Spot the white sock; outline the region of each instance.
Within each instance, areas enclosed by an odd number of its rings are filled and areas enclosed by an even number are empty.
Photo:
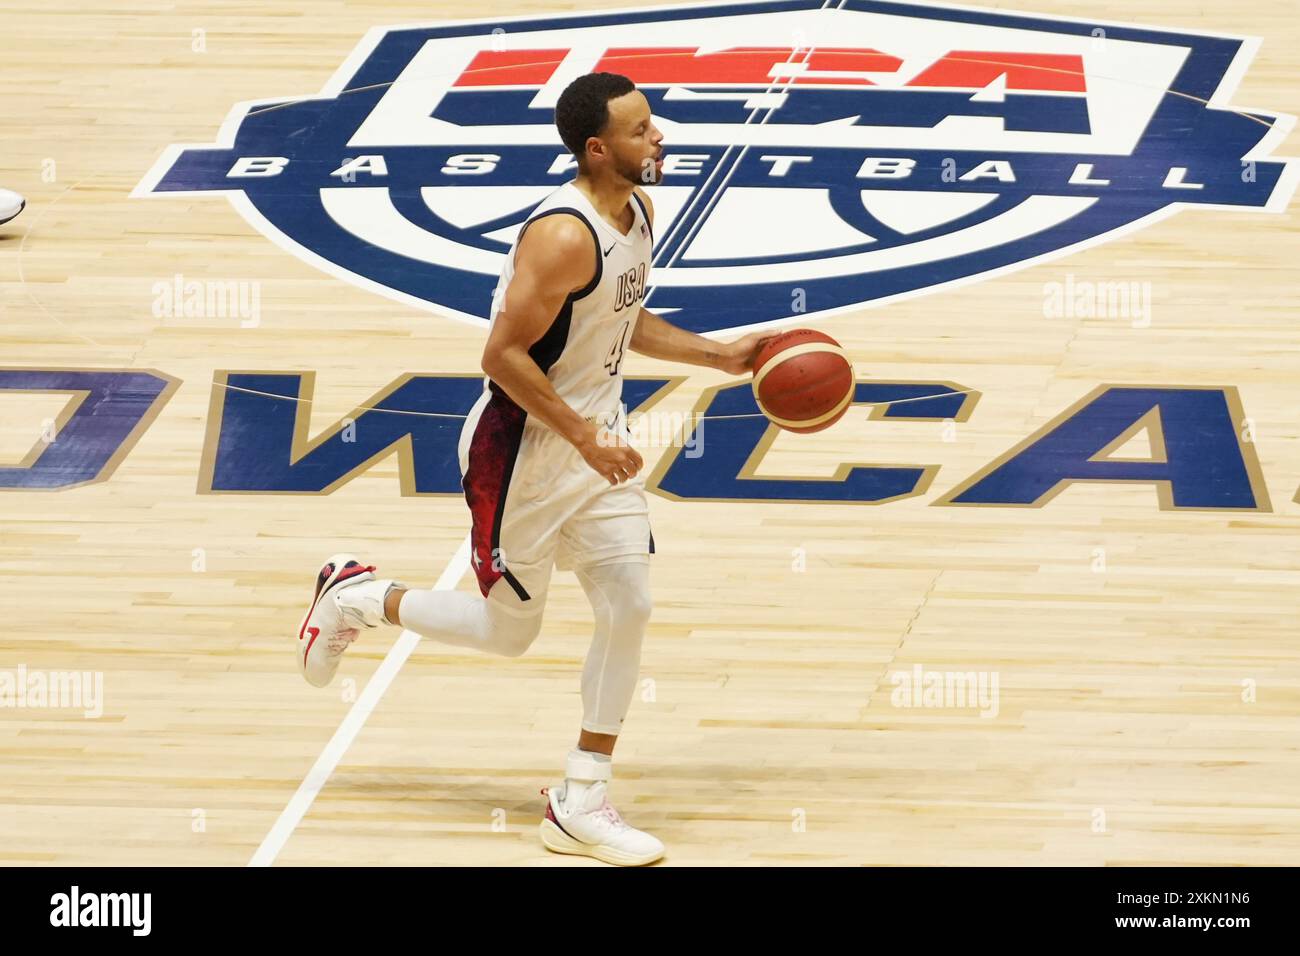
[[[389,589],[395,586],[402,587],[400,583],[386,579],[368,581],[340,588],[335,592],[339,608],[344,612],[345,623],[351,626],[373,628],[388,622],[384,609],[385,600]]]

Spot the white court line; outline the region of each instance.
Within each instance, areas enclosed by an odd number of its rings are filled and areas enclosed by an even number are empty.
[[[404,629],[369,681],[249,862],[248,866],[270,866],[302,819],[402,667],[421,640],[421,635]],[[434,590],[449,590],[455,587],[469,566],[470,537],[468,533],[435,585]]]

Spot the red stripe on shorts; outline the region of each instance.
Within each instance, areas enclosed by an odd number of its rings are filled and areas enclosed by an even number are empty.
[[[527,413],[494,382],[490,382],[491,398],[484,407],[471,438],[468,454],[467,470],[461,482],[472,517],[471,544],[471,564],[478,580],[481,593],[485,598],[497,580],[504,577],[521,600],[530,600],[528,593],[505,566],[505,558],[500,549],[500,532],[506,497],[522,438]]]

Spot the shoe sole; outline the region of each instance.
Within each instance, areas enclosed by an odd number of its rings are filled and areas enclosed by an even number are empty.
[[[311,603],[300,625],[298,639],[300,644],[311,618],[320,602],[339,581],[371,569],[361,565],[353,554],[341,553],[333,556],[321,566],[334,565],[334,571],[322,585],[319,581]],[[323,684],[315,684],[307,676],[306,660],[318,634],[312,638],[297,656],[300,674],[313,686],[327,686],[328,680]],[[352,568],[348,567],[349,563],[354,564]]]
[[[18,210],[13,215],[3,219],[0,219],[0,226],[11,221],[17,217],[25,208],[26,203],[23,201]]]
[[[586,856],[611,864],[623,866],[640,866],[652,863],[662,858],[664,854],[660,852],[650,856],[638,855],[599,845],[589,845],[576,840],[551,821],[544,819],[538,827],[542,843],[549,850],[560,854]]]

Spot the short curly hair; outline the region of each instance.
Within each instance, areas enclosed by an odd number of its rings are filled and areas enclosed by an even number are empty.
[[[555,122],[565,146],[582,163],[588,138],[599,135],[609,121],[608,101],[636,90],[635,84],[624,75],[598,71],[578,77],[560,94],[555,111]]]

